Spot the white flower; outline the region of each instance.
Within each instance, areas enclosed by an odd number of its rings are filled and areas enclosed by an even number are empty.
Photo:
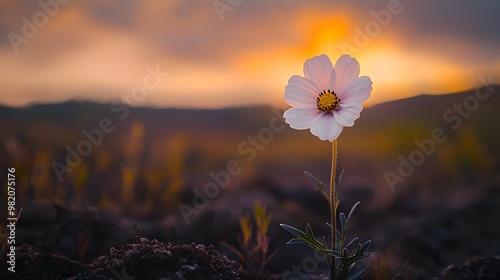
[[[361,103],[369,98],[372,87],[372,80],[366,76],[359,77],[359,63],[348,55],[342,55],[333,66],[328,56],[323,54],[307,60],[304,65],[304,77],[295,75],[290,78],[285,89],[285,101],[293,107],[284,112],[285,121],[293,128],[299,130],[310,129],[311,133],[323,140],[333,141],[339,136],[344,127],[351,127],[359,116],[363,108]]]

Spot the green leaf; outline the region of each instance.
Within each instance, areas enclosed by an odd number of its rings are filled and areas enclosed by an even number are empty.
[[[339,175],[337,186],[340,187],[341,183],[342,183],[342,179],[345,169],[342,169],[342,170]]]
[[[329,192],[326,189],[323,183],[318,180],[312,175],[306,171],[305,174],[317,187],[315,190],[325,198],[328,202],[329,203],[331,203]]]
[[[348,257],[344,259],[346,261],[344,262],[345,266],[344,267],[348,268],[347,270],[349,271],[355,264],[355,263],[357,259],[356,257]]]
[[[349,265],[348,272],[349,274],[351,272],[353,268],[356,263],[355,264],[356,259],[353,259],[353,262]]]
[[[340,219],[343,233],[344,232],[346,231],[348,226],[346,218],[344,213],[340,213]]]
[[[360,203],[360,201],[358,201],[351,209],[348,216],[347,220],[349,221],[353,213],[357,207]]]
[[[342,239],[342,236],[338,230],[336,230],[336,240],[339,241]]]
[[[336,251],[328,249],[324,250],[328,253],[328,255],[332,256],[336,258],[340,258],[341,260],[342,256],[338,251]]]
[[[340,173],[339,178],[338,176],[338,181],[335,188],[335,198],[334,198],[337,203],[337,205],[340,200],[340,197],[342,178],[345,170],[343,169]]]
[[[357,250],[354,250],[350,256],[352,257],[354,256],[358,256],[358,252],[359,253],[361,248],[361,244],[359,242],[358,245],[356,249]]]
[[[369,247],[371,243],[371,240],[366,241],[363,245],[362,244],[360,249],[359,251],[362,253],[360,254],[364,254]]]
[[[349,247],[351,245],[360,238],[356,237],[354,238],[346,245],[345,246],[345,247]]]
[[[299,238],[294,238],[292,239],[285,244],[289,245],[293,245],[300,244],[302,245],[303,244],[307,244],[306,242]]]
[[[308,223],[307,222],[306,228],[306,232],[307,236],[313,239],[315,239],[313,231],[310,224]]]
[[[344,256],[348,256],[348,252],[347,248],[344,248],[343,250],[343,254]]]
[[[306,171],[304,172],[307,177],[319,188],[326,191],[325,187],[324,187],[323,183],[318,180],[312,175]]]
[[[303,241],[306,244],[316,250],[322,253],[324,253],[325,247],[324,249],[323,244],[314,238],[314,236],[311,236],[307,234],[302,231],[288,225],[282,224],[280,224],[280,226]],[[310,229],[310,234],[311,232],[312,234],[312,229]],[[310,228],[310,224],[309,227]]]
[[[307,234],[302,231],[291,226],[285,224],[281,224],[279,225],[290,233],[300,238],[307,238]]]
[[[372,252],[368,253],[364,253],[360,258],[360,259],[370,257],[374,255],[374,253],[370,253]]]
[[[342,243],[342,239],[337,230],[337,236],[335,244],[335,248],[331,248],[336,250],[340,250],[339,251],[343,248],[341,248],[343,241]]]

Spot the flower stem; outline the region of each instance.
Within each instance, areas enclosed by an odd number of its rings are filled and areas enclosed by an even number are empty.
[[[338,201],[335,192],[335,179],[336,175],[337,153],[337,138],[332,143],[332,164],[330,188],[331,216],[331,249],[334,250],[336,249],[336,209]],[[332,280],[336,279],[336,272],[335,274],[336,266],[336,259],[332,255],[330,262],[330,277]]]

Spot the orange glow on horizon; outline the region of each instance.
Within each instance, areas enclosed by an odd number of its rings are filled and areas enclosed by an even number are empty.
[[[8,46],[0,46],[0,91],[2,104],[20,106],[34,102],[58,102],[74,98],[108,102],[130,92],[135,85],[140,84],[146,67],[158,66],[172,75],[149,95],[143,106],[213,108],[259,104],[284,105],[283,92],[289,78],[294,75],[302,75],[304,60],[326,53],[334,63],[341,53],[343,43],[353,45],[358,32],[370,18],[370,13],[354,10],[346,4],[333,10],[313,5],[300,9],[266,14],[257,22],[250,18],[227,17],[228,22],[209,22],[218,18],[211,10],[194,10],[196,17],[182,25],[173,26],[160,10],[175,15],[175,4],[171,3],[156,7],[142,3],[132,18],[141,22],[129,27],[105,25],[91,18],[83,3],[78,3],[64,9],[28,43],[20,45],[21,53],[16,55]],[[413,49],[401,43],[405,30],[388,27],[369,39],[369,43],[352,54],[361,64],[361,75],[370,76],[375,84],[372,97],[366,102],[366,106],[423,93],[449,93],[472,88],[478,84],[477,76],[482,73],[500,73],[500,60],[479,61],[471,66],[459,58],[428,50]],[[466,52],[474,46],[474,42],[429,37],[425,39],[438,46],[449,44],[458,53]],[[176,36],[168,37],[177,29],[181,30]],[[246,42],[239,47],[232,46],[240,41]],[[157,31],[162,36],[151,36]]]
[[[350,27],[354,24],[346,16],[340,15],[326,15],[318,17],[318,12],[308,14],[303,18],[301,23],[305,25],[309,24],[310,36],[307,40],[307,42],[301,51],[302,55],[310,57],[324,53],[330,53],[338,48],[339,43],[349,39],[350,31]]]

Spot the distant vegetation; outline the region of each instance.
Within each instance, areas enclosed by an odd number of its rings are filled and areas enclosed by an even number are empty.
[[[18,178],[18,195],[21,203],[52,201],[71,204],[96,205],[121,211],[161,214],[173,210],[181,200],[189,199],[189,188],[209,182],[208,172],[222,170],[229,159],[242,163],[243,172],[231,185],[258,177],[267,177],[274,181],[292,177],[303,183],[300,171],[318,169],[317,173],[327,175],[329,163],[328,145],[307,134],[285,128],[262,143],[250,162],[246,161],[247,156],[241,154],[243,143],[253,136],[258,138],[260,130],[269,126],[270,119],[277,118],[276,127],[283,124],[271,107],[254,107],[216,110],[192,110],[131,108],[130,115],[122,120],[107,104],[73,101],[59,104],[39,105],[17,109],[0,107],[1,140],[0,155],[2,168],[16,167]],[[432,154],[426,155],[422,165],[415,168],[415,174],[398,183],[394,188],[405,186],[424,175],[430,183],[464,178],[473,180],[483,176],[494,178],[500,169],[500,133],[496,122],[500,117],[500,87],[495,87],[492,95],[485,101],[479,101],[477,108],[461,118],[457,128],[459,112],[454,111],[454,104],[463,104],[474,91],[438,96],[421,96],[382,104],[364,110],[361,117],[353,128],[346,128],[338,142],[342,146],[339,165],[347,170],[346,175],[356,177],[356,182],[368,182],[372,188],[385,191],[389,189],[384,174],[387,170],[396,174],[402,158],[408,159],[413,150],[420,148],[414,141],[431,138],[434,129],[439,128],[443,130],[447,139],[444,143],[438,143]],[[103,118],[109,120],[105,127],[110,133],[103,132],[101,137],[94,132],[101,127]],[[120,208],[134,202],[134,210]],[[93,142],[91,146],[79,145],[82,141]]]

